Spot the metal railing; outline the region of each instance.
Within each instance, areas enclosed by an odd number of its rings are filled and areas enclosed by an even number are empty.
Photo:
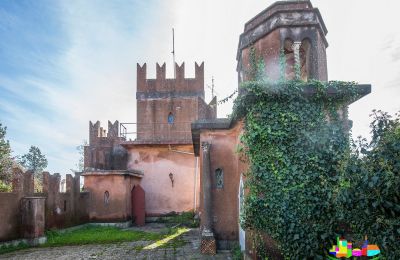
[[[182,141],[191,140],[191,122],[175,122],[171,124],[167,123],[120,123],[120,137],[122,137],[128,141],[178,141],[176,140]]]

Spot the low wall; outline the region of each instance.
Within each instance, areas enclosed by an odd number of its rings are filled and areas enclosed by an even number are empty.
[[[88,214],[89,192],[80,192],[80,174],[76,173],[74,178],[69,174],[66,175],[66,192],[62,193],[59,190],[61,178],[59,174],[50,175],[46,171],[43,175],[43,191],[42,195],[46,198],[46,209],[45,213],[46,217],[46,229],[64,228],[88,222],[89,217]]]
[[[19,208],[20,202],[20,198],[19,193],[13,192],[11,193],[0,193],[0,241],[5,241],[14,239],[19,238],[20,230],[19,231],[21,217]]]
[[[45,229],[63,228],[89,222],[89,217],[88,210],[89,196],[89,192],[80,192],[80,174],[76,173],[74,178],[71,174],[66,174],[66,193],[59,192],[60,188],[60,174],[51,175],[47,172],[43,173],[43,193],[34,193],[33,177],[33,173],[29,171],[23,172],[19,169],[14,169],[13,192],[0,192],[0,241],[7,241],[23,237],[22,222],[21,199],[25,197],[32,196],[45,197],[45,209],[43,213],[45,220]]]

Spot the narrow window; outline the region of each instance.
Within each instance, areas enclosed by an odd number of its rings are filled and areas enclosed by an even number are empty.
[[[215,171],[216,188],[218,189],[222,189],[224,184],[223,179],[223,170],[221,168],[217,168]]]
[[[109,203],[109,192],[107,191],[105,191],[104,196],[104,205],[108,205]]]
[[[173,124],[174,122],[174,117],[171,111],[168,116],[168,124]]]

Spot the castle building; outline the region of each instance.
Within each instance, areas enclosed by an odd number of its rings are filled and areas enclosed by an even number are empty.
[[[108,123],[108,132],[101,127],[99,122],[89,124],[89,145],[85,147],[84,166],[85,188],[91,193],[92,205],[89,215],[92,220],[101,221],[120,221],[141,219],[141,223],[136,223],[142,225],[145,217],[159,216],[173,212],[195,211],[199,204],[199,173],[198,160],[194,155],[191,131],[191,123],[197,120],[216,118],[216,102],[215,98],[209,105],[204,102],[204,64],[195,64],[195,78],[185,78],[185,64],[179,65],[175,64],[176,78],[166,78],[166,67],[165,63],[161,66],[156,64],[156,79],[147,79],[147,65],[137,65],[137,123]],[[137,131],[128,132],[132,124]],[[134,204],[141,204],[139,208],[135,208]]]
[[[171,79],[166,78],[165,64],[157,66],[156,79],[147,79],[146,64],[137,66],[137,121],[134,141],[128,138],[127,124],[109,121],[108,134],[100,126],[99,122],[89,124],[90,132],[89,144],[85,149],[85,188],[90,191],[92,205],[89,216],[93,220],[121,221],[132,220],[139,225],[144,224],[144,218],[166,214],[173,211],[178,212],[193,210],[197,211],[201,220],[201,252],[213,254],[216,249],[229,249],[239,240],[242,250],[248,250],[250,238],[240,226],[239,217],[245,193],[243,185],[245,173],[248,167],[247,162],[242,160],[236,151],[243,129],[243,121],[226,118],[217,118],[216,98],[208,105],[204,100],[204,65],[195,65],[195,78],[185,78],[184,65],[175,65],[176,76]],[[286,79],[293,79],[299,69],[301,79],[305,81],[312,79],[328,81],[326,50],[328,46],[326,38],[327,30],[318,9],[313,7],[310,1],[278,1],[247,22],[240,37],[237,54],[238,83],[248,80],[247,74],[251,65],[251,55],[253,50],[261,56],[265,65],[265,73],[270,80],[277,80],[280,76],[280,61],[284,58]],[[361,97],[371,92],[371,85],[358,85],[357,89]],[[341,109],[344,113],[348,104]],[[332,96],[337,93],[332,89]],[[311,89],[308,95],[314,94]]]

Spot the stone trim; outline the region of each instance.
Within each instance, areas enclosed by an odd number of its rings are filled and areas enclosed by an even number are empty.
[[[236,60],[241,61],[241,51],[273,31],[279,28],[298,27],[315,27],[319,30],[324,42],[327,48],[328,44],[325,36],[327,33],[327,31],[323,24],[321,16],[317,8],[312,9],[288,10],[283,10],[277,11],[253,28],[247,31],[245,31],[240,35],[238,48]],[[293,14],[300,14],[301,17],[294,17]]]

